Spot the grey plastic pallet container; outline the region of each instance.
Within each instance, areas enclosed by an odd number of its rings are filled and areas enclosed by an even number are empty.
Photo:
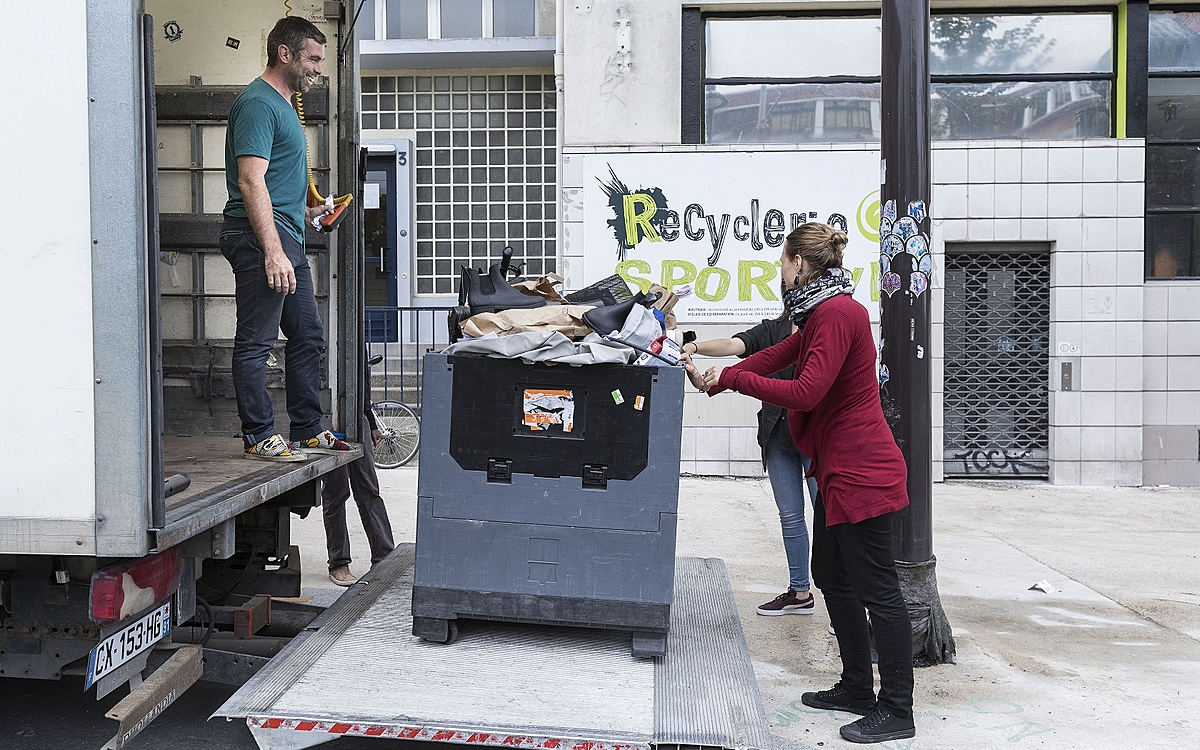
[[[414,635],[444,643],[456,635],[458,617],[631,630],[635,655],[663,655],[673,591],[684,371],[677,367],[531,365],[496,358],[429,354],[425,356],[415,575],[412,610]]]

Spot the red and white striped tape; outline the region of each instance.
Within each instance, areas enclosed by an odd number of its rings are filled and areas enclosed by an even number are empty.
[[[362,736],[513,748],[519,750],[650,750],[649,743],[608,742],[592,740],[444,729],[398,724],[341,723],[307,720],[260,717],[247,717],[249,727],[270,730],[291,730],[305,732],[322,732],[343,736]]]

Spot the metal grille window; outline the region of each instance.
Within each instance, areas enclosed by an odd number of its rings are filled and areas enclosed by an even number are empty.
[[[1048,245],[1020,244],[958,245],[947,243],[945,267],[944,470],[946,477],[1014,475],[1041,477],[1048,476],[1048,400],[1050,255]]]
[[[1146,164],[1146,278],[1200,277],[1200,117],[1200,12],[1151,12],[1149,20],[1149,65]]]
[[[1112,133],[1114,80],[1112,16],[1111,12],[1033,15],[934,15],[931,20],[931,128],[934,139],[1059,138],[1105,137]],[[705,19],[704,72],[704,140],[709,143],[835,141],[879,141],[879,122],[881,29],[879,16],[752,18],[713,14]]]
[[[514,262],[524,263],[524,273],[535,276],[556,270],[556,96],[552,75],[538,70],[503,75],[369,76],[362,79],[362,129],[415,130],[416,196],[416,294],[456,294],[460,264],[485,268],[499,258],[506,244],[514,248]]]

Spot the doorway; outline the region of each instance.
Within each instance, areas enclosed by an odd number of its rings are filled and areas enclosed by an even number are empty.
[[[366,308],[364,321],[366,340],[372,343],[397,342],[399,337],[398,309],[411,304],[410,273],[411,179],[410,162],[411,140],[399,139],[383,143],[368,143],[363,193],[364,231],[364,304]]]
[[[1048,476],[1049,396],[1050,247],[1048,243],[947,243],[945,261],[944,467],[946,477]]]

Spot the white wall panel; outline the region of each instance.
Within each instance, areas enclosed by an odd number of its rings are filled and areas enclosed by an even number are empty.
[[[87,519],[95,516],[94,399],[89,163],[87,36],[84,0],[23,4],[20,32],[0,48],[0,62],[8,72],[3,85],[7,112],[4,137],[0,139],[0,177],[11,193],[34,197],[21,201],[20,220],[7,222],[0,254],[0,386],[5,426],[13,432],[0,453],[0,527],[22,517]],[[96,252],[112,252],[116,248],[96,248]]]

